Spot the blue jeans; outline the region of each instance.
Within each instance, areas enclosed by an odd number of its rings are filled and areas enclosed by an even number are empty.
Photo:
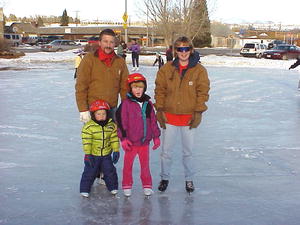
[[[172,164],[173,151],[174,147],[178,145],[178,139],[180,138],[182,143],[181,147],[182,157],[182,162],[184,167],[185,181],[192,181],[194,173],[193,162],[193,158],[192,151],[194,143],[194,140],[196,129],[189,129],[189,126],[174,126],[166,123],[166,129],[162,129],[162,141],[161,164],[161,179],[165,180],[169,180],[170,176],[170,172]],[[178,157],[178,153],[176,153],[176,157]]]

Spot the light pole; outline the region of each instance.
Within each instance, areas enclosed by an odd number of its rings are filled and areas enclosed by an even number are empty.
[[[148,0],[147,2],[147,41],[146,44],[148,48],[149,46],[149,28],[148,19],[149,15],[148,14],[149,14],[148,5]]]
[[[127,12],[127,0],[125,0],[125,12],[123,18],[124,22],[125,36],[125,42],[127,45],[128,41],[128,35],[127,20],[128,17]]]

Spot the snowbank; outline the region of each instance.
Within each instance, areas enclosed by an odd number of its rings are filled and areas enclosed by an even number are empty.
[[[239,57],[221,56],[211,55],[201,57],[201,62],[204,66],[229,67],[238,67],[257,68],[284,69],[288,69],[290,65],[296,61],[294,60],[278,60],[262,59]],[[0,67],[21,67],[32,68],[44,66],[45,68],[50,63],[67,63],[71,66],[76,55],[73,52],[77,50],[69,50],[71,51],[59,52],[40,52],[28,53],[23,57],[15,59],[0,59]],[[155,60],[155,55],[140,56],[140,64],[145,65],[152,65]],[[128,55],[126,61],[129,65],[131,62],[131,57],[132,56]],[[300,67],[296,69],[300,71]]]

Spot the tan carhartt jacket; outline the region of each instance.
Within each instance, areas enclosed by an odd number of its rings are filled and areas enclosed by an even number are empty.
[[[209,95],[210,83],[206,69],[202,65],[198,63],[200,57],[194,54],[190,56],[190,61],[188,67],[183,76],[180,76],[178,66],[178,59],[176,59],[172,62],[169,62],[166,64],[158,71],[155,83],[156,87],[155,88],[155,108],[160,110],[174,114],[193,114],[193,112],[204,112],[207,108],[205,102],[208,101]]]
[[[123,58],[116,55],[113,58],[111,67],[108,67],[104,62],[100,61],[98,55],[98,50],[94,53],[88,53],[82,60],[78,68],[76,84],[75,86],[76,92],[76,100],[79,112],[88,111],[90,104],[97,99],[101,99],[107,101],[112,108],[117,106],[118,100],[118,95],[120,94],[122,99],[126,99],[126,94],[128,90],[127,85],[128,69],[126,64]]]

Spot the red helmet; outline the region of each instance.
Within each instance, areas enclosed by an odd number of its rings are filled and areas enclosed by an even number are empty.
[[[102,100],[95,100],[95,101],[91,103],[89,111],[92,112],[94,112],[98,110],[110,110],[110,106],[109,105],[106,101]]]
[[[128,76],[127,82],[130,89],[130,84],[134,82],[143,82],[145,85],[145,90],[143,91],[146,91],[147,86],[146,79],[142,74],[138,73],[134,73],[129,75]]]
[[[132,84],[130,83],[142,81],[146,82],[146,80],[144,76],[142,74],[138,73],[135,73],[128,75],[128,79],[127,80],[128,84]]]

